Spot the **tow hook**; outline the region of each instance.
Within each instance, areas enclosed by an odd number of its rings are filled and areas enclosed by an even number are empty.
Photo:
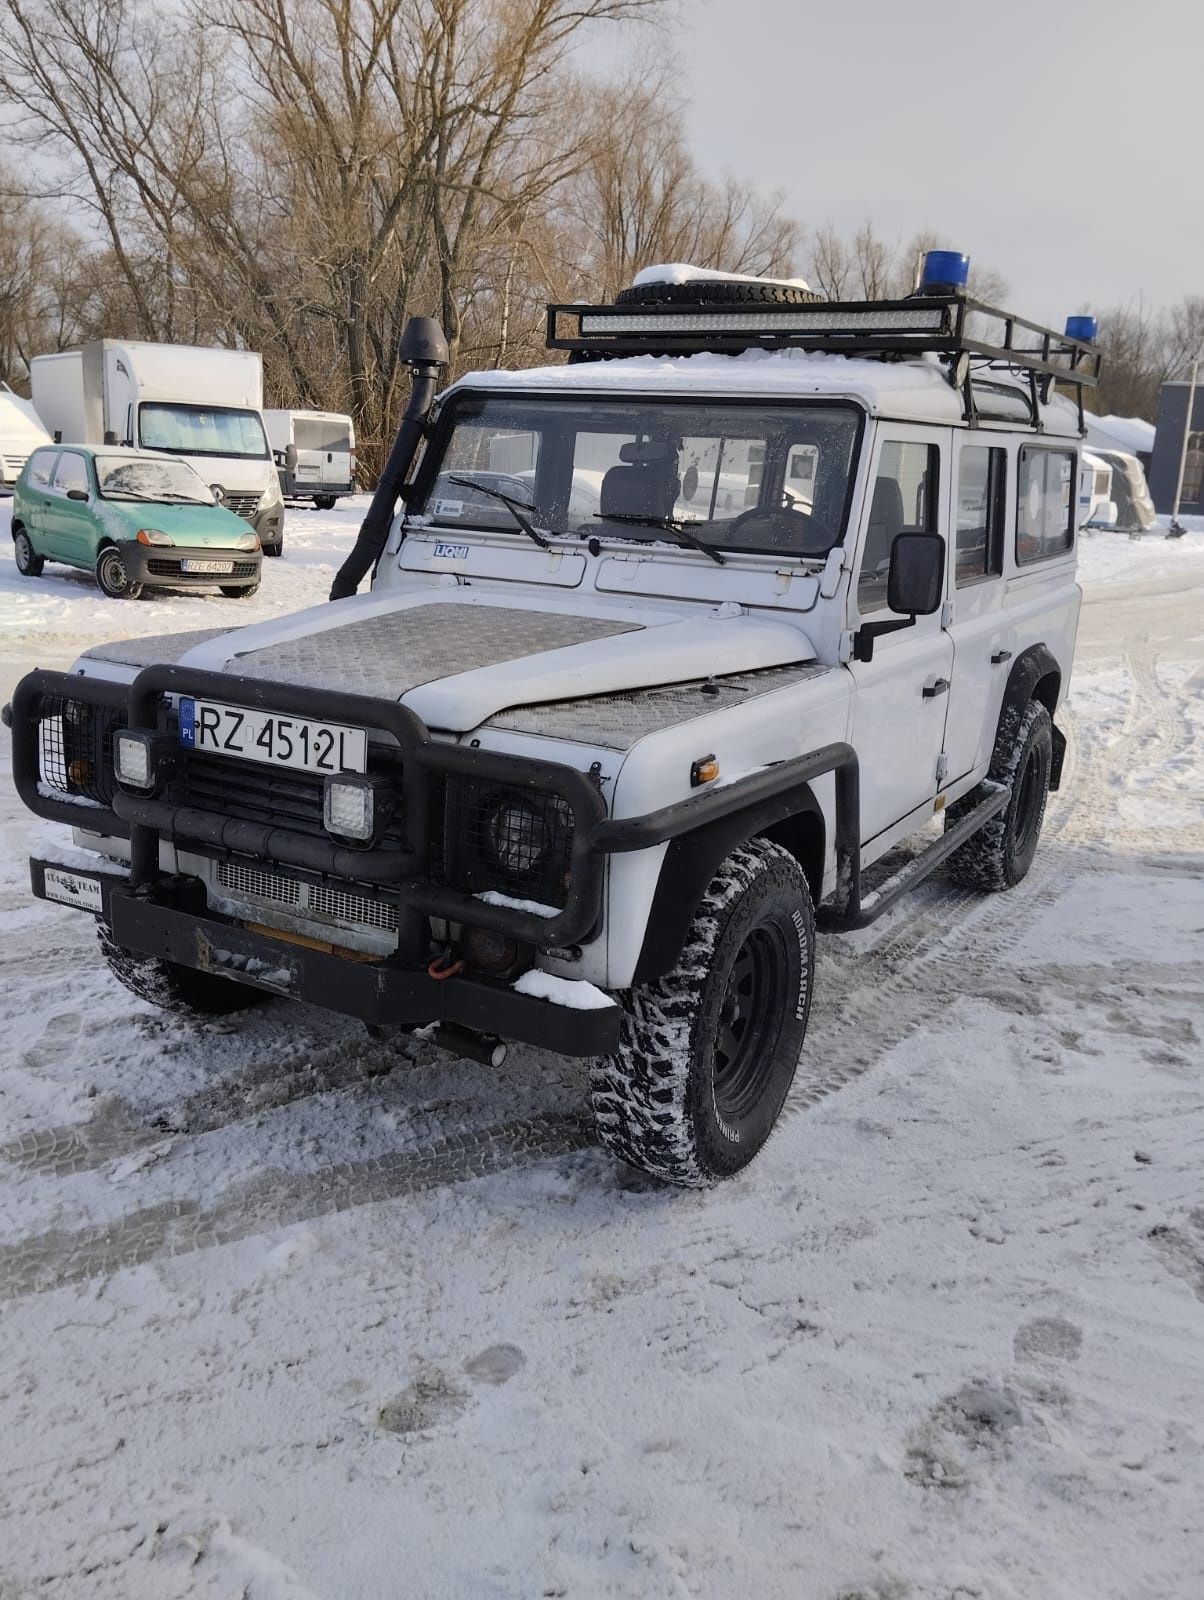
[[[500,1068],[508,1056],[508,1045],[495,1035],[474,1031],[454,1023],[445,1022],[436,1024],[427,1035],[432,1043],[454,1055],[467,1058],[494,1068]]]

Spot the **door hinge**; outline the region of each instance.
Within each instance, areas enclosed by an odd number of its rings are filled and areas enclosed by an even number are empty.
[[[947,629],[952,625],[954,618],[954,603],[952,599],[946,599],[943,604],[942,610],[941,625],[942,629]]]
[[[938,786],[943,782],[947,774],[948,768],[948,758],[946,753],[943,752],[938,755],[936,762],[936,771],[935,775]]]

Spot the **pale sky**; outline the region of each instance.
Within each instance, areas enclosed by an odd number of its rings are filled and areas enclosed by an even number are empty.
[[[682,0],[671,36],[688,79],[690,128],[696,157],[707,175],[733,174],[785,194],[785,207],[805,223],[830,221],[850,233],[868,216],[891,241],[928,226],[1008,280],[1012,310],[1055,323],[1091,302],[1097,307],[1144,299],[1155,307],[1204,290],[1204,6],[1197,0],[960,0]]]

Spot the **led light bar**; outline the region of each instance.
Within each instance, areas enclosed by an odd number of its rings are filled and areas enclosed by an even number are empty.
[[[672,311],[625,314],[588,312],[580,315],[581,336],[630,335],[653,333],[713,333],[740,332],[752,334],[811,333],[818,335],[864,332],[934,334],[946,329],[946,313],[942,308],[906,309],[829,310],[803,307],[733,311]]]

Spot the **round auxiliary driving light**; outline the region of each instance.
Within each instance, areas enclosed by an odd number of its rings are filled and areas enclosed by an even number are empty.
[[[970,260],[969,256],[958,252],[946,250],[932,250],[925,253],[919,288],[922,293],[935,295],[957,293],[964,293],[967,285]]]
[[[523,875],[533,872],[546,854],[549,844],[548,828],[534,807],[521,800],[504,800],[490,812],[487,823],[487,835],[490,848],[496,860],[509,874]]]

